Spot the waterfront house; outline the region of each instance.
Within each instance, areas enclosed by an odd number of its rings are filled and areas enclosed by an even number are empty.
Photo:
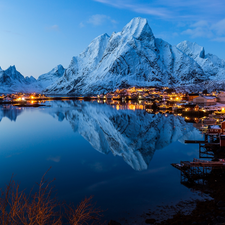
[[[192,93],[187,95],[188,99],[188,101],[194,101],[192,100],[196,98],[199,97],[199,94],[197,93]]]
[[[208,134],[218,134],[222,133],[222,130],[220,126],[216,125],[209,125],[208,130]]]

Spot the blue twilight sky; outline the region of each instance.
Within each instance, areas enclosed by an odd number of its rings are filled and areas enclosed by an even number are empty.
[[[175,45],[184,40],[189,40],[195,42],[205,47],[206,51],[215,54],[221,58],[225,59],[225,1],[221,0],[132,0],[26,0],[0,0],[0,66],[5,69],[12,65],[16,65],[18,71],[27,76],[32,75],[37,78],[40,75],[49,71],[58,64],[68,67],[72,57],[77,55],[86,48],[91,41],[97,36],[103,33],[108,33],[110,36],[113,31],[119,32],[133,17],[142,17],[147,18],[155,36]]]

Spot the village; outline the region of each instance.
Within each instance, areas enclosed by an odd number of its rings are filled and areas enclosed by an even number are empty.
[[[26,94],[28,93],[2,94],[0,97],[0,104],[10,104],[31,105],[36,103],[40,103],[44,101],[59,100],[73,100],[96,101],[99,103],[105,103],[110,105],[118,110],[128,109],[133,110],[145,110],[150,113],[154,112],[157,113],[171,113],[186,116],[187,121],[189,117],[202,117],[207,116],[213,113],[216,115],[221,115],[225,113],[225,92],[213,92],[209,94],[207,92],[191,93],[178,93],[175,89],[171,89],[167,87],[140,87],[138,88],[132,87],[127,89],[122,89],[112,92],[95,96],[47,96],[43,94],[32,93]]]

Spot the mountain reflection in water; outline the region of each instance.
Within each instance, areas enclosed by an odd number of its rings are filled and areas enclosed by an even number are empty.
[[[11,105],[3,105],[5,106],[0,106],[0,123],[4,116],[5,117],[6,117],[12,121],[16,121],[17,117],[22,113],[22,110],[16,107],[14,107]]]
[[[118,110],[108,105],[95,102],[65,101],[53,101],[47,103],[52,107],[43,107],[41,111],[49,114],[60,121],[67,120],[71,125],[74,132],[77,132],[87,140],[91,144],[93,148],[102,153],[105,154],[112,152],[115,157],[117,155],[123,157],[124,161],[128,164],[136,171],[146,170],[154,154],[155,150],[162,149],[173,142],[178,141],[182,142],[186,139],[191,138],[200,138],[200,132],[191,124],[187,124],[184,120],[184,118],[170,114],[150,114],[143,110]],[[26,109],[22,108],[18,108],[11,106],[0,107],[0,122],[4,116],[16,122],[16,118]]]

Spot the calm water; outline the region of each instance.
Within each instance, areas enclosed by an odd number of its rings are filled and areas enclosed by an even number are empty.
[[[108,210],[104,213],[106,219],[118,219],[138,215],[157,205],[177,203],[179,201],[198,196],[180,183],[180,172],[171,166],[171,163],[198,158],[198,145],[184,145],[184,139],[201,139],[202,135],[195,129],[191,123],[186,123],[182,117],[158,114],[150,114],[140,110],[117,110],[108,105],[88,102],[70,101],[56,101],[46,103],[51,107],[31,108],[18,108],[10,106],[4,107],[0,105],[0,187],[4,187],[14,172],[16,181],[20,182],[22,189],[28,189],[34,186],[35,182],[39,182],[45,171],[52,165],[52,169],[48,172],[47,178],[56,178],[55,187],[59,200],[77,203],[87,196],[93,195],[98,206]]]

